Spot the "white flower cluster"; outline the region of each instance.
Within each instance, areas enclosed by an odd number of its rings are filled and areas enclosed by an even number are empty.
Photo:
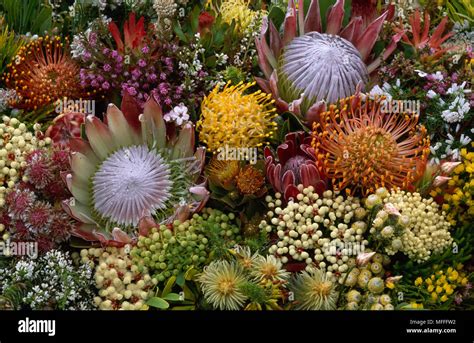
[[[460,85],[455,83],[447,90],[447,94],[454,96],[454,99],[448,103],[445,103],[440,97],[439,101],[440,105],[446,108],[446,109],[442,111],[441,117],[448,123],[458,123],[463,121],[464,117],[470,110],[470,105],[469,101],[465,97],[465,93],[470,92],[464,89],[466,82],[464,82]]]
[[[0,112],[2,112],[6,110],[9,106],[10,101],[14,99],[16,97],[16,93],[15,91],[10,89],[6,89],[0,88]]]
[[[267,205],[269,209],[265,219],[260,224],[260,228],[270,232],[275,232],[278,240],[269,249],[269,253],[274,254],[281,259],[283,263],[294,262],[306,262],[306,270],[311,271],[315,267],[324,269],[329,276],[338,278],[348,271],[350,265],[354,263],[356,256],[363,251],[368,243],[363,236],[367,226],[363,220],[367,212],[361,207],[359,199],[351,197],[345,198],[337,193],[329,190],[324,192],[322,198],[317,194],[312,186],[305,188],[300,184],[298,188],[300,192],[297,197],[296,202],[291,200],[282,208],[281,193],[276,193],[274,200],[270,195],[266,197]],[[325,237],[323,232],[329,232],[329,237]]]
[[[82,262],[95,266],[95,283],[99,291],[98,295],[94,299],[95,304],[102,310],[139,310],[144,308],[147,299],[153,295],[152,287],[157,283],[157,279],[152,279],[148,272],[146,266],[141,273],[138,266],[133,263],[128,252],[130,247],[122,248],[109,248],[105,249],[99,248],[95,248],[85,249],[81,251]]]
[[[3,184],[0,184],[0,208],[5,204],[5,196],[8,190],[11,189],[20,178],[20,169],[25,167],[26,163],[25,159],[28,153],[38,148],[42,148],[51,143],[51,139],[48,137],[41,139],[36,137],[41,135],[39,123],[33,126],[33,132],[29,131],[24,123],[22,123],[17,119],[3,116],[3,123],[0,123],[0,177],[3,181]]]
[[[378,212],[374,220],[370,231],[374,238],[385,243],[385,252],[391,256],[400,251],[416,262],[421,263],[429,259],[432,255],[441,253],[452,244],[452,239],[449,231],[450,227],[449,223],[445,218],[444,212],[440,213],[437,203],[431,198],[422,198],[420,194],[407,192],[396,189],[390,193],[386,192],[378,192],[378,195],[371,195],[371,197],[380,197],[385,204],[384,208]]]
[[[203,63],[201,59],[206,49],[202,46],[200,39],[200,34],[196,33],[193,41],[189,45],[182,48],[178,53],[179,59],[178,65],[179,69],[185,73],[185,81],[182,85],[183,89],[187,91],[191,91],[195,89],[196,85],[196,81],[195,80],[199,73],[203,68]]]
[[[187,123],[188,123],[189,119],[188,108],[182,103],[181,103],[177,106],[176,106],[169,112],[164,115],[163,118],[166,122],[172,122],[176,123],[177,126],[182,126]]]
[[[153,7],[157,14],[158,18],[172,18],[175,14],[177,9],[177,5],[174,0],[154,0],[153,3]]]
[[[22,301],[33,310],[55,309],[66,310],[74,310],[93,309],[92,294],[90,289],[92,274],[90,266],[86,265],[82,265],[75,267],[68,253],[57,250],[51,250],[37,260],[21,260],[15,263],[12,269],[0,269],[0,293],[4,292],[10,287],[20,283],[27,285],[27,291]]]

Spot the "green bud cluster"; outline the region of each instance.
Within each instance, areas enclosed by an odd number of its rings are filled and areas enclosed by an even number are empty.
[[[147,236],[140,236],[136,246],[132,249],[131,254],[134,262],[142,268],[147,268],[158,282],[163,282],[172,276],[176,276],[192,268],[200,270],[212,254],[221,249],[229,249],[241,240],[239,227],[235,221],[236,217],[233,213],[227,214],[214,209],[206,208],[199,214],[194,214],[192,218],[183,222],[175,221],[168,225],[161,225],[157,228],[153,228]]]

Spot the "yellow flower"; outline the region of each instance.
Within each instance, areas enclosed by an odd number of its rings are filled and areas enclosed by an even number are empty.
[[[429,285],[427,289],[429,293],[430,291],[430,293],[433,292],[434,288],[434,286],[433,285]]]
[[[393,289],[395,286],[393,282],[386,282],[386,287],[390,289]]]
[[[438,296],[436,292],[432,292],[431,294],[431,298],[434,300],[437,300]]]
[[[436,289],[436,293],[441,293],[443,289],[441,286],[437,286]]]
[[[449,280],[451,281],[455,281],[458,278],[459,274],[456,270],[455,270],[451,272],[449,276]]]
[[[197,124],[197,128],[200,133],[201,140],[206,144],[210,151],[215,153],[226,145],[237,148],[253,148],[262,146],[273,133],[277,125],[273,120],[276,116],[276,110],[273,106],[274,100],[271,99],[271,95],[258,91],[248,94],[244,94],[249,88],[255,85],[255,83],[245,83],[240,82],[238,85],[230,86],[230,81],[221,92],[220,87],[216,86],[209,95],[204,98],[201,105],[201,117]]]
[[[449,298],[445,295],[444,295],[439,299],[443,302],[446,302],[448,299]]]
[[[446,294],[449,295],[453,294],[454,291],[453,288],[449,287],[450,288],[446,289]]]
[[[428,285],[432,285],[432,280],[429,278],[428,277],[425,281]]]
[[[467,278],[463,278],[461,282],[461,285],[465,286],[466,284],[467,286],[468,280]]]
[[[230,24],[235,20],[235,28],[237,32],[241,32],[248,28],[254,19],[257,15],[257,12],[249,8],[250,0],[223,0],[218,8],[214,8],[214,6],[211,6],[216,12],[220,14],[222,18],[226,23]],[[207,2],[212,5],[212,0]]]
[[[421,277],[418,277],[415,281],[415,286],[418,286],[422,284],[423,280]]]
[[[463,269],[464,265],[460,263],[456,266],[456,268],[458,271],[462,269]]]

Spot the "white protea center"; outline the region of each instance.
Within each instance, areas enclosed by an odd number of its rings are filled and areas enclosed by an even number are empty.
[[[115,152],[103,162],[92,178],[93,199],[94,209],[100,216],[120,225],[137,225],[142,215],[153,215],[157,209],[162,209],[166,207],[166,202],[170,197],[170,191],[172,184],[170,177],[170,170],[164,159],[155,151],[150,151],[146,145],[125,147]]]
[[[352,43],[340,36],[311,32],[302,36],[296,37],[288,44],[280,58],[278,73],[278,85],[280,94],[285,101],[289,102],[299,99],[304,93],[304,99],[302,107],[306,109],[316,102],[322,100],[333,103],[339,99],[351,96],[355,93],[357,84],[361,81],[365,84],[368,80],[368,72],[359,52]]]

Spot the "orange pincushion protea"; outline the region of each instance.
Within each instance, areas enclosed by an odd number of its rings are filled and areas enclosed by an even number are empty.
[[[79,77],[79,67],[63,49],[63,44],[58,36],[54,37],[45,36],[31,42],[27,45],[21,48],[14,59],[8,66],[8,71],[3,79],[8,87],[16,91],[18,98],[12,105],[16,108],[28,110],[36,110],[64,97],[75,99],[79,98],[84,95],[81,89]]]
[[[390,113],[382,113],[382,99],[366,99],[363,104],[360,94],[349,98],[343,99],[336,105],[331,105],[328,111],[322,113],[318,122],[313,123],[313,138],[312,143],[318,160],[323,167],[324,171],[333,182],[334,190],[346,189],[346,192],[352,194],[359,191],[365,196],[380,187],[385,187],[389,188],[398,187],[405,189],[419,177],[420,172],[428,157],[430,144],[424,126],[417,124],[419,116],[406,114]]]

